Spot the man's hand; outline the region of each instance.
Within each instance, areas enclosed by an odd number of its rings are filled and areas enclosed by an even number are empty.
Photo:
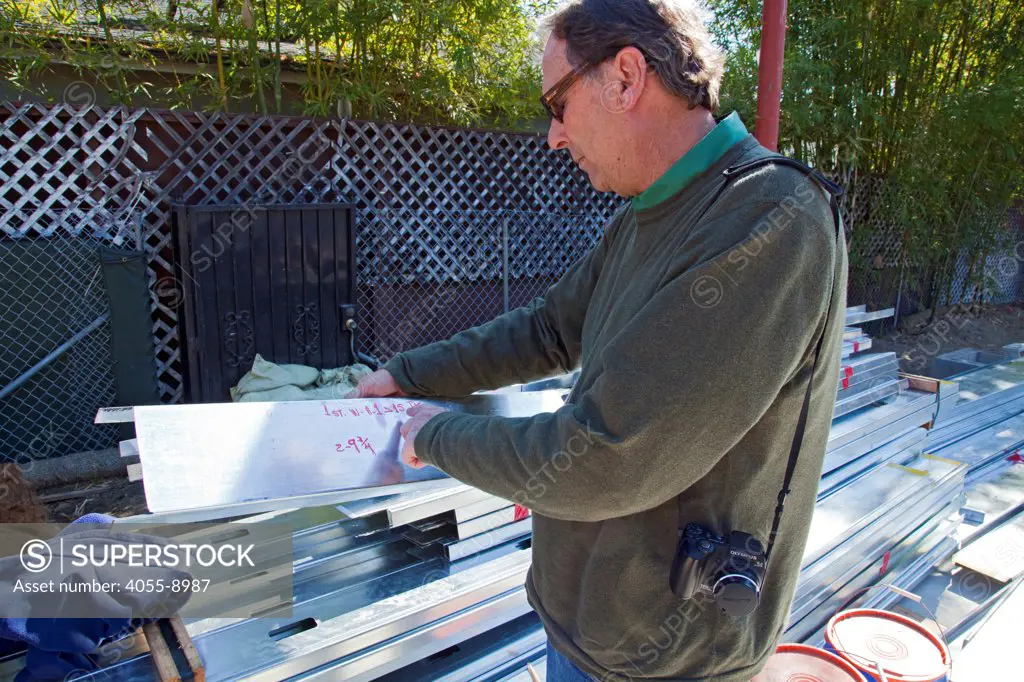
[[[447,411],[441,408],[431,405],[421,404],[410,408],[407,412],[409,419],[401,425],[401,434],[404,440],[403,446],[400,457],[403,463],[415,469],[419,469],[426,465],[415,454],[414,444],[416,436],[426,423],[433,417]]]
[[[379,369],[363,377],[352,391],[344,395],[344,399],[380,397],[404,397],[408,396],[399,387],[393,376],[387,370]]]

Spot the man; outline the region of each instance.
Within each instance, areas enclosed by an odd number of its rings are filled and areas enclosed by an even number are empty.
[[[414,466],[432,465],[473,486],[533,509],[533,562],[525,588],[549,635],[548,680],[750,680],[778,643],[793,593],[814,504],[837,384],[846,283],[846,253],[825,193],[799,169],[773,162],[726,179],[725,170],[773,155],[750,136],[736,115],[714,122],[723,62],[694,8],[665,2],[581,0],[554,15],[542,62],[545,103],[553,115],[548,138],[551,148],[567,150],[596,188],[630,198],[609,222],[603,240],[539,300],[445,341],[400,354],[363,381],[351,397],[400,395],[454,396],[583,368],[563,408],[554,413],[516,419],[445,413],[427,405],[409,414],[403,460]],[[679,598],[669,585],[682,528],[695,523],[721,535],[743,530],[766,543],[808,385],[813,388],[802,446],[756,610],[738,618],[708,600]],[[821,354],[810,383],[819,339]]]

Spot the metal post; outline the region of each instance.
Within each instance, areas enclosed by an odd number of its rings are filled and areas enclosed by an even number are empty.
[[[48,354],[31,368],[8,384],[0,389],[0,399],[5,398],[27,382],[34,376],[107,321],[110,317],[110,313],[104,313],[83,329]]]
[[[508,234],[507,215],[501,220],[502,228],[502,246],[503,268],[503,308],[505,313],[509,312],[510,307],[509,294],[509,253]]]
[[[904,260],[901,258],[901,263],[897,297],[894,312],[893,331],[897,330],[898,328],[900,313],[902,290],[904,279]],[[901,250],[901,255],[902,257],[902,248]]]
[[[763,6],[763,21],[759,68],[758,99],[757,117],[755,127],[755,136],[763,146],[774,151],[778,150],[778,137],[785,40],[787,5],[786,0],[765,0]]]

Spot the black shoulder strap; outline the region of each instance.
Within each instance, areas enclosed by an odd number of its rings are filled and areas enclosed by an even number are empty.
[[[784,507],[785,500],[790,491],[790,487],[804,437],[814,379],[817,369],[825,337],[825,330],[831,317],[836,264],[834,264],[824,325],[821,333],[817,339],[811,371],[797,423],[782,487],[777,498],[777,504],[765,551],[766,561],[770,557],[775,541]],[[725,181],[719,188],[712,202],[713,203],[724,190],[731,180],[769,164],[786,165],[800,170],[816,183],[828,194],[836,232],[836,255],[838,259],[842,226],[837,198],[843,194],[842,188],[828,179],[819,172],[793,159],[787,157],[773,155],[728,168],[724,171]]]
[[[794,159],[780,155],[772,155],[727,168],[723,173],[724,181],[719,187],[705,211],[709,210],[733,179],[768,165],[785,165],[796,169],[802,172],[828,194],[834,221],[837,231],[837,242],[841,223],[838,200],[844,193],[843,188],[830,180],[820,172]]]

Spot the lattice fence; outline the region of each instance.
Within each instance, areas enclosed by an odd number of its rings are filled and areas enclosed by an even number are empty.
[[[595,192],[566,154],[548,151],[544,136],[354,121],[32,105],[0,103],[0,250],[0,279],[6,316],[20,321],[0,331],[0,363],[0,391],[18,386],[0,399],[5,418],[15,414],[23,432],[69,433],[51,450],[87,449],[113,443],[113,435],[88,424],[95,407],[112,402],[108,325],[102,321],[64,352],[62,363],[84,368],[75,373],[39,363],[102,316],[103,283],[94,281],[89,252],[99,243],[135,248],[147,253],[157,380],[162,401],[179,402],[185,394],[179,316],[181,285],[174,279],[176,254],[171,217],[174,205],[275,204],[337,202],[357,205],[357,290],[363,351],[382,358],[483,322],[540,294],[597,240],[603,224],[622,200]],[[896,279],[900,236],[877,216],[883,184],[860,177],[842,205],[848,230],[865,232],[853,259],[882,259],[884,276],[851,283],[850,302],[891,305],[904,279]],[[26,291],[3,261],[28,244],[36,245],[37,271],[62,282],[64,293]],[[31,442],[0,439],[0,457],[35,447]],[[1004,277],[1005,295],[1016,297],[1018,276]],[[46,396],[57,396],[43,409]]]
[[[564,214],[514,210],[435,210],[422,215],[413,210],[365,210],[361,215],[359,270],[360,307],[365,313],[368,348],[383,358],[405,349],[449,337],[453,332],[474,326],[532,300],[556,281],[601,235],[605,219],[602,215]]]
[[[550,153],[542,136],[348,121],[111,109],[4,103],[0,107],[3,155],[0,159],[0,245],[45,240],[54,249],[58,238],[77,242],[86,251],[98,244],[134,247],[147,253],[158,388],[163,402],[179,402],[185,394],[179,316],[181,285],[174,279],[176,255],[171,216],[175,204],[201,205],[344,202],[358,206],[358,293],[364,350],[383,359],[398,351],[484,321],[540,292],[596,241],[602,223],[619,202],[614,196],[596,194],[565,154]],[[88,437],[59,439],[52,453],[112,444],[114,435],[88,426],[95,408],[112,402],[108,329],[103,323],[73,345],[79,355],[88,350],[88,373],[75,379],[94,390],[87,398],[52,389],[54,413],[75,402],[75,427]],[[11,307],[26,319],[48,308],[72,338],[80,317],[92,309],[85,293],[59,302],[52,296],[34,296],[11,281]],[[38,394],[57,377],[51,365],[35,368],[61,341],[38,333],[33,346],[13,355],[0,376],[0,385],[8,386],[33,370]],[[46,421],[26,382],[3,401],[4,416],[19,414],[25,431],[40,430],[32,421]],[[89,285],[87,274],[66,268],[58,271],[74,292],[104,292]],[[2,439],[0,455],[23,452],[27,444]],[[401,333],[415,317],[423,323],[413,332]]]
[[[852,303],[865,303],[874,308],[898,307],[902,315],[915,312],[922,306],[928,275],[923,265],[908,257],[903,247],[901,228],[887,216],[887,208],[892,202],[889,193],[895,190],[880,178],[861,176],[851,183],[849,178],[844,179],[849,190],[843,198],[842,208],[851,250],[848,300]],[[1001,303],[1020,300],[1024,285],[1024,216],[1019,207],[1008,212],[999,225],[996,243],[974,263],[966,252],[959,254],[952,264],[950,275],[952,279],[949,298],[940,292],[936,305],[976,300],[984,295],[984,301]]]
[[[987,253],[977,256],[974,263],[965,252],[956,259],[949,298],[953,301],[977,300],[982,297],[987,301],[1002,303],[1019,300],[1024,276],[1024,214],[1019,206],[1009,211],[998,232],[996,242]],[[946,305],[944,296],[939,305]]]

